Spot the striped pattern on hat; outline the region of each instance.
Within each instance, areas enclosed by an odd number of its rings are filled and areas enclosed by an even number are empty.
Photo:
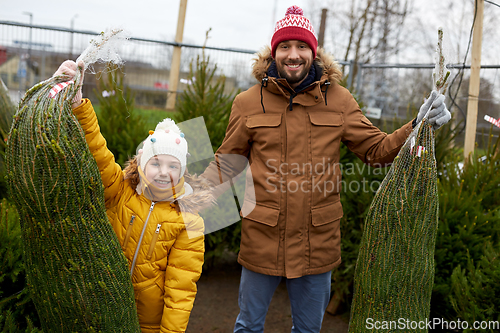
[[[275,57],[276,49],[280,42],[291,40],[299,40],[307,43],[313,52],[313,58],[316,58],[318,43],[313,26],[307,18],[303,16],[303,10],[297,6],[292,6],[288,8],[284,18],[277,21],[271,42],[272,56]]]

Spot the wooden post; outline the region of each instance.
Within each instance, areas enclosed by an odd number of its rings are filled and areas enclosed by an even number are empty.
[[[466,129],[464,151],[464,157],[466,162],[470,154],[474,152],[476,136],[477,117],[478,109],[478,101],[480,82],[481,54],[483,22],[484,4],[484,0],[476,0],[477,11],[473,29],[473,40],[471,58],[471,69],[467,112]]]
[[[326,24],[327,9],[323,7],[322,11],[320,27],[318,38],[318,45],[319,47],[323,47],[324,43],[325,28]]]
[[[174,110],[176,101],[177,90],[179,79],[180,68],[181,52],[181,46],[175,46],[173,52],[170,72],[169,81],[169,91],[167,95],[166,109],[170,111]],[[178,18],[176,35],[175,40],[176,43],[182,43],[183,38],[183,34],[187,4],[187,0],[181,0],[180,2]]]

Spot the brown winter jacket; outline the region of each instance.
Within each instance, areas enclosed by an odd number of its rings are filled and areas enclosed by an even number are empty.
[[[306,275],[325,273],[341,263],[340,246],[340,220],[343,214],[339,193],[341,177],[339,149],[341,141],[364,162],[373,166],[391,164],[412,129],[411,122],[389,135],[377,128],[365,117],[350,92],[338,84],[341,77],[340,69],[332,57],[320,49],[315,60],[323,71],[322,77],[294,97],[285,87],[291,89],[286,80],[267,77],[267,70],[272,61],[270,48],[266,48],[260,52],[253,66],[253,74],[260,83],[238,95],[234,100],[225,138],[215,155],[239,154],[248,158],[253,179],[247,178],[247,186],[255,189],[255,203],[246,196],[242,211],[255,204],[255,208],[242,219],[241,244],[238,262],[248,269],[263,274],[296,278]],[[212,162],[202,176],[218,185],[219,171],[228,177],[237,173],[240,166],[228,165],[223,162]]]

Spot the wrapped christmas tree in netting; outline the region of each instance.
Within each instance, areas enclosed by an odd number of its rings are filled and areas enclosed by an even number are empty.
[[[86,143],[84,132],[72,111],[71,102],[79,88],[80,72],[74,82],[63,76],[53,77],[36,85],[28,91],[19,106],[7,141],[6,158],[10,195],[18,210],[21,222],[27,280],[31,293],[45,332],[140,332],[136,310],[133,289],[127,263],[116,236],[107,218],[104,202],[104,190],[98,167]],[[124,37],[122,31],[110,31],[95,38],[77,61],[83,60],[85,67],[99,60],[116,62],[120,60],[112,48]]]
[[[351,333],[368,332],[427,332],[426,324],[429,320],[431,296],[434,278],[434,255],[436,235],[438,224],[438,208],[437,171],[434,147],[435,141],[434,129],[425,115],[421,122],[416,126],[404,144],[377,192],[373,200],[367,215],[359,252],[354,281],[354,294],[349,329]],[[445,74],[444,59],[442,55],[442,29],[439,33],[437,72],[435,70],[434,84],[437,91],[444,93],[449,72]]]

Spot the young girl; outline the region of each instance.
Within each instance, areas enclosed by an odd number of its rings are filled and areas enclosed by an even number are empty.
[[[188,146],[183,134],[171,119],[166,119],[158,124],[155,131],[151,131],[137,155],[129,161],[124,170],[115,162],[113,154],[107,149],[105,140],[100,131],[96,115],[89,100],[82,100],[80,91],[73,101],[73,111],[85,132],[86,140],[99,168],[105,189],[105,202],[108,216],[128,261],[134,289],[139,320],[142,332],[185,332],[196,293],[196,283],[201,273],[204,256],[203,222],[197,211],[202,207],[211,204],[213,200],[207,183],[185,173]],[[65,61],[54,75],[68,75],[72,80],[78,68],[73,61]]]

